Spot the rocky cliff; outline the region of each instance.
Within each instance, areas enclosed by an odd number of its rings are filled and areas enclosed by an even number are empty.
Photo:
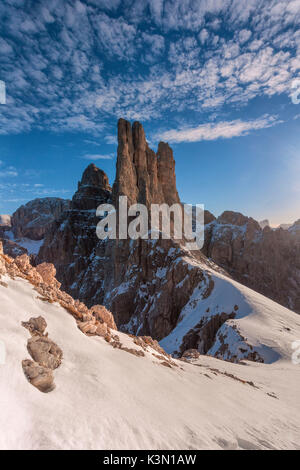
[[[4,214],[6,215],[0,215],[0,227],[11,227],[11,217],[12,216]]]
[[[39,253],[38,262],[47,261],[55,264],[57,271],[57,276],[65,290],[73,294],[75,298],[85,299],[89,305],[90,292],[95,289],[94,284],[98,283],[99,279],[96,272],[86,293],[80,284],[84,283],[85,273],[89,266],[90,262],[90,258],[99,241],[96,235],[96,226],[99,220],[96,216],[96,210],[99,205],[110,201],[111,197],[111,188],[110,188],[107,175],[93,164],[86,168],[78,185],[78,189],[74,195],[70,205],[52,225],[46,233],[44,243]]]
[[[34,240],[39,240],[43,239],[48,229],[54,220],[59,217],[62,212],[69,208],[70,201],[58,198],[40,198],[33,200],[22,206],[13,213],[11,220],[12,229],[16,239],[25,237]]]
[[[127,196],[129,205],[136,203],[146,204],[148,208],[153,203],[157,204],[166,202],[169,205],[180,202],[176,187],[175,164],[172,149],[165,143],[159,142],[157,153],[150,149],[146,141],[144,130],[140,123],[136,121],[133,125],[121,118],[118,123],[118,146],[117,159],[116,178],[113,188],[113,201],[117,202],[119,196],[123,195]]]
[[[268,226],[261,228],[260,224],[253,219],[238,213],[226,211],[220,217],[206,224],[205,233],[205,242],[203,253],[228,272],[234,279],[259,292],[292,310],[300,313],[300,231],[296,229],[300,224],[296,222],[289,230],[277,229],[272,229]]]
[[[175,164],[172,152],[167,144],[159,143],[157,154],[148,147],[141,123],[132,124],[122,119],[118,122],[118,147],[116,179],[112,190],[104,173],[92,164],[86,169],[70,207],[51,227],[39,254],[38,262],[49,261],[55,264],[58,278],[64,290],[88,305],[103,304],[113,312],[118,328],[136,335],[149,335],[159,340],[170,336],[181,322],[183,313],[191,302],[196,305],[200,316],[201,307],[208,298],[207,310],[199,320],[187,327],[184,336],[172,351],[179,355],[193,347],[204,353],[210,351],[219,342],[214,354],[222,357],[226,353],[226,357],[231,360],[244,357],[259,360],[264,359],[239,333],[233,319],[244,316],[240,306],[228,302],[220,312],[222,292],[230,291],[230,280],[220,281],[223,275],[230,276],[260,292],[297,311],[299,303],[299,249],[297,229],[289,230],[285,239],[286,231],[273,232],[268,226],[263,231],[257,222],[238,213],[226,212],[217,219],[209,212],[205,211],[206,235],[203,252],[189,252],[180,240],[98,240],[96,236],[96,210],[99,204],[117,201],[120,195],[127,195],[129,204],[138,202],[146,204],[180,202],[176,187]],[[224,345],[234,330],[244,352],[234,353],[235,349]]]

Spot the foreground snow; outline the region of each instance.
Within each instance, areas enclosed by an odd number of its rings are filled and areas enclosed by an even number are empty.
[[[0,449],[213,449],[242,449],[299,448],[300,436],[300,367],[292,364],[286,352],[283,358],[269,365],[248,362],[244,365],[236,365],[203,355],[193,364],[176,361],[179,367],[168,368],[163,366],[148,352],[145,357],[136,357],[121,350],[114,349],[100,337],[87,337],[79,331],[73,318],[59,305],[46,303],[36,298],[37,294],[29,283],[21,279],[13,280],[5,277],[8,287],[0,286],[0,317],[1,327],[0,340],[5,342],[7,354],[5,365],[0,365]],[[43,394],[26,381],[20,362],[29,356],[26,350],[28,331],[21,327],[21,322],[39,314],[47,320],[49,336],[64,350],[63,364],[55,372],[56,389],[48,394]],[[124,345],[132,341],[128,336],[118,333]],[[253,384],[244,383],[237,379],[242,379]]]

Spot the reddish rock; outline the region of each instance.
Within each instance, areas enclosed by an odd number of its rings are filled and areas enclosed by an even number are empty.
[[[91,311],[93,315],[98,321],[106,323],[108,327],[114,330],[117,330],[117,327],[115,323],[114,318],[111,312],[101,305],[96,305],[92,307],[91,307],[90,311]]]

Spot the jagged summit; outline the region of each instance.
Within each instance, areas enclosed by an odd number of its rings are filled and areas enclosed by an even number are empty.
[[[71,206],[72,210],[96,210],[99,205],[106,202],[110,198],[111,190],[108,177],[105,172],[92,163],[84,171],[80,182],[78,182],[78,189],[73,197]]]
[[[172,150],[166,143],[160,142],[156,154],[148,145],[143,127],[140,122],[134,122],[132,126],[129,122],[123,119],[119,119],[118,124],[118,142],[117,161],[116,178],[113,187],[113,200],[117,201],[119,195],[127,195],[129,204],[142,203],[149,206],[153,203],[166,203],[171,204],[180,202],[176,187],[175,164]]]
[[[102,189],[110,191],[111,189],[109,182],[108,177],[104,171],[100,169],[93,163],[87,167],[83,173],[81,181],[78,184],[78,189],[79,189],[83,186],[94,186],[101,187]]]

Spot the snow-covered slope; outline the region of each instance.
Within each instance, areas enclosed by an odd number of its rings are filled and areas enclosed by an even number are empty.
[[[37,298],[37,293],[27,281],[20,279],[13,280],[6,276],[1,279],[8,285],[0,285],[0,339],[6,345],[6,363],[0,366],[0,430],[0,449],[37,449],[204,449],[271,449],[299,448],[300,436],[300,365],[294,365],[288,357],[289,349],[285,336],[281,345],[279,331],[274,333],[270,317],[266,317],[271,338],[275,338],[281,359],[269,365],[249,362],[244,365],[230,363],[203,355],[192,364],[181,361],[175,361],[178,367],[163,367],[150,350],[142,357],[137,357],[119,349],[114,349],[100,337],[87,337],[77,328],[75,320],[59,304],[44,302]],[[47,320],[49,336],[63,349],[63,362],[55,372],[56,390],[44,395],[27,381],[22,370],[21,361],[29,357],[26,346],[29,333],[21,326],[21,321],[41,315]],[[118,332],[122,343],[133,346],[133,338]],[[258,314],[254,313],[247,321],[256,320]]]
[[[205,274],[204,278],[195,289],[190,299],[181,312],[177,325],[170,334],[159,343],[169,354],[175,354],[186,349],[185,342],[194,341],[192,347],[196,347],[199,351],[224,359],[238,361],[244,358],[249,358],[271,364],[281,358],[289,359],[292,342],[300,338],[300,316],[256,292],[222,274],[211,269],[196,260],[192,261],[187,257],[184,262],[191,264],[191,270],[198,266]],[[210,293],[207,297],[207,289],[210,282],[212,286]]]

